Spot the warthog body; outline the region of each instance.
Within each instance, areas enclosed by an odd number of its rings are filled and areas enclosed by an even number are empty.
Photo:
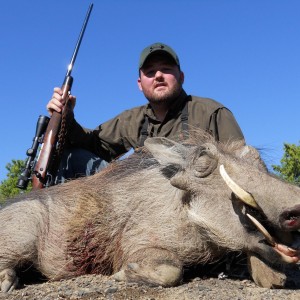
[[[90,177],[72,181],[62,185],[30,193],[3,208],[0,212],[0,278],[2,291],[8,291],[16,287],[17,279],[14,271],[23,265],[31,263],[48,278],[61,279],[90,273],[115,274],[116,279],[163,286],[173,286],[181,282],[183,267],[213,261],[230,251],[240,251],[257,255],[270,262],[280,264],[291,257],[282,254],[266,242],[264,236],[253,226],[246,213],[253,215],[269,229],[275,241],[293,247],[299,240],[297,231],[300,227],[299,217],[300,211],[300,189],[269,175],[265,170],[256,151],[250,147],[243,147],[236,144],[222,145],[216,143],[202,132],[197,138],[197,144],[183,145],[159,138],[148,139],[145,144],[153,157],[142,152],[115,163],[100,173]],[[251,193],[257,204],[255,209],[242,202],[229,188],[220,174],[220,165],[223,165],[230,177],[246,191]]]

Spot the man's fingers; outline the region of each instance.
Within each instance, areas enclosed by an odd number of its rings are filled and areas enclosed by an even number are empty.
[[[52,98],[49,102],[46,107],[48,112],[49,112],[50,115],[52,115],[53,111],[61,112],[63,107],[63,103],[61,103],[58,99],[54,98]]]
[[[63,96],[63,92],[61,88],[57,87],[55,87],[54,90],[54,92],[51,99],[48,103],[46,107],[48,112],[50,116],[52,115],[53,111],[59,112],[60,113],[62,111],[63,107],[64,106],[67,99],[63,99],[62,94]],[[74,95],[68,95],[70,103],[71,102],[73,110],[74,109],[76,101],[76,97],[72,96]]]
[[[58,87],[56,87],[53,89],[54,93],[58,93],[58,94],[62,95],[63,93],[62,89]]]
[[[62,110],[64,106],[65,102],[60,95],[56,94],[55,93],[52,97],[52,98],[48,103],[46,107],[48,112],[50,116],[52,115],[53,111],[59,112],[59,114]],[[76,102],[76,97],[75,97],[71,95],[69,97],[70,104],[71,102],[72,109],[74,109]]]

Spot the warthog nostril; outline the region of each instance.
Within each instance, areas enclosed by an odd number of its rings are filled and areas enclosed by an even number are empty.
[[[280,216],[280,223],[283,229],[290,231],[300,229],[300,205],[298,205],[296,206],[291,208],[283,212]]]

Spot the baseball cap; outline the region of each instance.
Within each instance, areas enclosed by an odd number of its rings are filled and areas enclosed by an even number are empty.
[[[179,59],[177,55],[173,49],[167,45],[162,43],[153,43],[145,48],[141,53],[139,63],[139,69],[141,69],[147,58],[153,53],[157,51],[165,52],[166,53],[172,57],[177,65],[180,66]]]

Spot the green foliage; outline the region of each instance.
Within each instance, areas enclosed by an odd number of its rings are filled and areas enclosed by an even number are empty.
[[[282,178],[292,183],[294,183],[300,186],[300,145],[291,144],[285,143],[284,146],[284,153],[283,157],[280,162],[281,162],[281,165],[272,165],[273,170]]]
[[[4,203],[7,198],[10,198],[15,196],[19,194],[24,191],[16,187],[19,175],[21,174],[21,170],[24,168],[25,162],[26,161],[20,160],[12,160],[12,162],[7,164],[6,168],[8,171],[7,177],[5,180],[1,181],[0,188],[0,203]],[[31,190],[31,183],[29,183],[28,188],[27,186],[26,192]]]

